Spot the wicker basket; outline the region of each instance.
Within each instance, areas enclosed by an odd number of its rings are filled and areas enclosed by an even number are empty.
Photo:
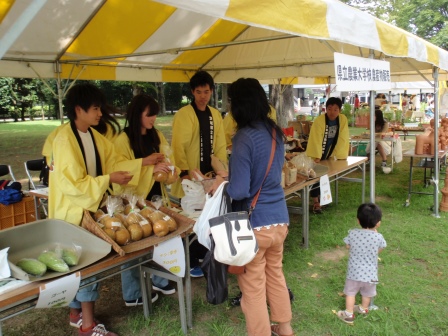
[[[167,208],[161,207],[159,210],[172,217],[176,222],[178,226],[177,230],[163,237],[159,237],[152,235],[139,241],[128,243],[127,245],[121,246],[111,239],[101,228],[97,222],[93,219],[91,213],[85,209],[82,221],[82,227],[111,244],[113,249],[121,256],[123,256],[127,253],[134,252],[160,243],[170,239],[178,235],[189,233],[192,229],[195,222],[193,220]]]

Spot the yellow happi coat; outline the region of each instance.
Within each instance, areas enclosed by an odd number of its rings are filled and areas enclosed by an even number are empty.
[[[225,135],[226,143],[227,148],[231,146],[232,144],[232,139],[233,137],[236,133],[237,129],[237,125],[231,113],[231,111],[229,111],[224,118],[223,122]],[[275,122],[277,122],[276,113],[276,109],[275,111],[274,107],[270,106],[269,118],[270,118]]]
[[[187,105],[179,110],[176,114],[173,121],[172,148],[176,165],[181,170],[186,170],[190,171],[200,167],[200,125],[194,109],[191,105]],[[214,155],[224,162],[227,162],[226,143],[224,132],[222,117],[220,112],[214,108],[209,106],[213,120],[214,125],[213,148]],[[182,198],[184,195],[181,184],[181,178],[172,185],[171,193],[176,197]]]
[[[326,123],[325,114],[322,114],[315,119],[312,125],[307,145],[306,154],[308,157],[322,159],[329,159],[327,158],[322,158],[323,153],[322,148],[324,138]],[[336,145],[331,154],[330,157],[334,159],[335,155],[337,159],[345,159],[348,157],[349,149],[349,134],[348,123],[347,119],[344,114],[339,114],[339,128],[337,141]]]
[[[155,181],[153,178],[154,165],[149,165],[141,168],[140,179],[133,191],[136,195],[146,198],[153,186]],[[114,141],[115,149],[118,154],[130,160],[134,160],[135,158],[134,152],[131,147],[128,135],[123,131]],[[175,165],[174,157],[167,141],[163,134],[157,129],[157,134],[160,140],[160,153],[163,153],[169,160],[171,165]],[[115,184],[113,183],[114,193],[118,194],[123,192],[127,187]],[[168,195],[166,189],[165,184],[161,182],[161,187],[163,195],[168,200]],[[179,174],[180,169],[176,167],[176,174]]]
[[[103,173],[104,174],[96,177],[88,175],[82,152],[74,133],[69,123],[60,128],[53,142],[52,151],[53,166],[50,172],[49,191],[49,218],[60,219],[76,225],[80,225],[82,218],[84,209],[94,212],[97,210],[104,195],[110,184],[110,178],[109,174],[116,171],[127,171],[134,176],[129,185],[136,185],[135,181],[139,181],[140,177],[142,160],[126,160],[117,154],[112,143],[95,130],[91,128],[93,136],[100,159]]]
[[[53,142],[59,131],[68,125],[70,125],[70,122],[68,122],[55,128],[47,137],[44,144],[42,151],[42,155],[46,158],[46,162],[49,166],[51,164],[52,156],[52,150]],[[107,129],[106,134],[103,135],[108,139],[108,140],[112,142],[117,136],[118,135],[113,133],[112,126],[108,124],[105,125],[107,125]]]

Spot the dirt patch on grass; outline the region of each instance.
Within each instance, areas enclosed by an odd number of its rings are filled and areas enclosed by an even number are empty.
[[[321,260],[328,261],[339,261],[343,258],[348,255],[348,250],[342,247],[338,248],[337,248],[327,251],[321,252],[317,254],[316,253],[316,258]]]
[[[376,196],[376,201],[379,202],[389,202],[393,199],[391,197],[387,196],[380,196],[376,195],[375,198]]]

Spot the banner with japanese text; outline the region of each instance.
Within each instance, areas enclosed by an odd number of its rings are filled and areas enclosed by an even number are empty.
[[[338,91],[366,91],[387,90],[391,89],[390,63],[389,62],[366,58],[351,56],[339,53],[334,53],[334,58],[336,85]]]

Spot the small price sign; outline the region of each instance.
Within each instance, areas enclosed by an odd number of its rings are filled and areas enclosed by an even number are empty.
[[[320,179],[320,191],[321,189],[320,203],[321,205],[325,205],[331,203],[332,201],[331,189],[328,175],[323,175]]]
[[[47,283],[44,285],[40,286],[40,292],[36,308],[57,308],[61,307],[66,306],[72,301],[76,294],[79,288],[81,277],[80,272],[77,272],[70,275],[66,276],[54,281]]]
[[[166,241],[159,244],[154,247],[153,258],[154,261],[163,267],[179,277],[184,277],[185,273],[185,253],[181,238],[182,237],[178,236]]]

